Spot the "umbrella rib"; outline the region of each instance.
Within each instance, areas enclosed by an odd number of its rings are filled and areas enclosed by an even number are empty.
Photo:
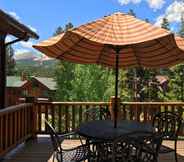
[[[97,60],[97,64],[99,64],[101,59],[103,55],[103,51],[105,48],[105,44],[100,51],[99,56]]]
[[[74,47],[75,46],[77,46],[75,45],[79,43],[84,39],[86,38],[84,37],[82,37],[76,44],[74,43],[69,49],[58,56],[57,55],[56,59],[60,58],[60,57],[65,55],[69,50],[70,49]]]
[[[171,50],[166,46],[164,46],[166,45],[162,43],[164,42],[162,42],[158,39],[156,39],[156,43],[157,41],[162,47],[167,48],[168,52],[169,51]]]
[[[136,53],[135,47],[136,49],[136,47],[132,45],[132,50],[136,59],[136,61],[139,67],[142,68],[140,61]]]

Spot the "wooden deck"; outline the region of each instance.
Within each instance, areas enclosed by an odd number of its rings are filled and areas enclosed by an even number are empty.
[[[37,141],[30,141],[26,143],[19,146],[5,157],[5,160],[2,162],[52,162],[52,147],[49,139],[48,136],[42,137],[44,136],[40,137],[39,137]],[[179,161],[177,162],[184,162],[184,140],[178,142],[178,157]],[[174,154],[172,153],[168,154],[162,155],[159,157],[159,162],[174,162]],[[76,145],[80,144],[79,140],[66,140],[63,145],[64,145],[65,148],[69,148]],[[166,146],[172,147],[172,142],[166,141],[164,141],[164,144],[168,145]]]

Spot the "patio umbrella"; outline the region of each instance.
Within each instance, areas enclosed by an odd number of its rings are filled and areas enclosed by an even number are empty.
[[[80,26],[72,29],[66,32],[39,43],[33,47],[51,57],[76,63],[85,64],[98,64],[109,67],[114,68],[116,72],[115,78],[116,82],[115,87],[115,101],[117,101],[118,95],[118,80],[119,68],[136,67],[142,66],[150,68],[162,68],[174,65],[184,60],[184,53],[181,48],[182,48],[184,49],[183,43],[183,39],[177,38],[178,44],[176,44],[176,39],[172,33],[164,29],[155,26],[151,24],[144,21],[138,19],[133,16],[119,12],[113,14]],[[114,119],[114,127],[117,127],[117,102],[115,102],[114,109],[115,114]],[[182,46],[180,49],[177,45]]]

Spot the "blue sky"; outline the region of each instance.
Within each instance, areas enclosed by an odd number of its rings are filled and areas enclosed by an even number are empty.
[[[136,14],[138,18],[144,19],[148,18],[151,23],[159,25],[163,16],[166,16],[172,24],[171,28],[176,31],[180,18],[181,13],[184,12],[184,5],[182,2],[170,0],[33,0],[29,1],[23,0],[0,0],[0,8],[4,10],[9,13],[23,23],[27,25],[33,29],[38,33],[40,37],[39,41],[46,39],[51,36],[55,30],[59,26],[64,26],[66,23],[71,22],[76,26],[80,25],[112,13],[119,11],[123,12],[127,12],[132,8]],[[14,46],[17,55],[23,52],[27,51],[31,51],[36,52],[30,46],[38,41],[31,40],[27,43],[19,43]]]

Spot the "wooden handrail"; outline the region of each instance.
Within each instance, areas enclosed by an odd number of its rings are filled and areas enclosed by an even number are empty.
[[[41,101],[40,103],[38,100],[37,104],[50,104],[57,105],[55,104],[68,105],[106,105],[110,103],[108,102],[45,102]]]
[[[34,104],[30,103],[23,103],[23,104],[11,106],[4,109],[1,109],[0,112],[0,116],[4,115],[5,114],[14,112],[26,107],[30,107]]]
[[[34,127],[33,122],[32,122],[34,118],[33,115],[33,104],[21,104],[19,105],[13,106],[0,110],[0,157],[2,156],[15,147],[20,143],[31,137],[33,137],[32,136],[34,132]]]
[[[39,103],[35,103],[35,105],[34,110],[37,115],[36,116],[37,123],[36,124],[36,131],[37,133],[46,134],[48,133],[45,126],[44,127],[43,119],[45,118],[50,121],[53,126],[55,127],[59,134],[60,133],[70,131],[73,129],[77,129],[81,123],[86,122],[90,119],[86,116],[84,112],[89,108],[109,108],[109,102],[37,102]],[[142,122],[151,122],[155,113],[167,110],[174,111],[179,111],[184,108],[184,102],[121,102],[119,110],[119,113],[120,119],[132,120],[136,120]],[[183,129],[182,135],[184,135],[184,131]]]

